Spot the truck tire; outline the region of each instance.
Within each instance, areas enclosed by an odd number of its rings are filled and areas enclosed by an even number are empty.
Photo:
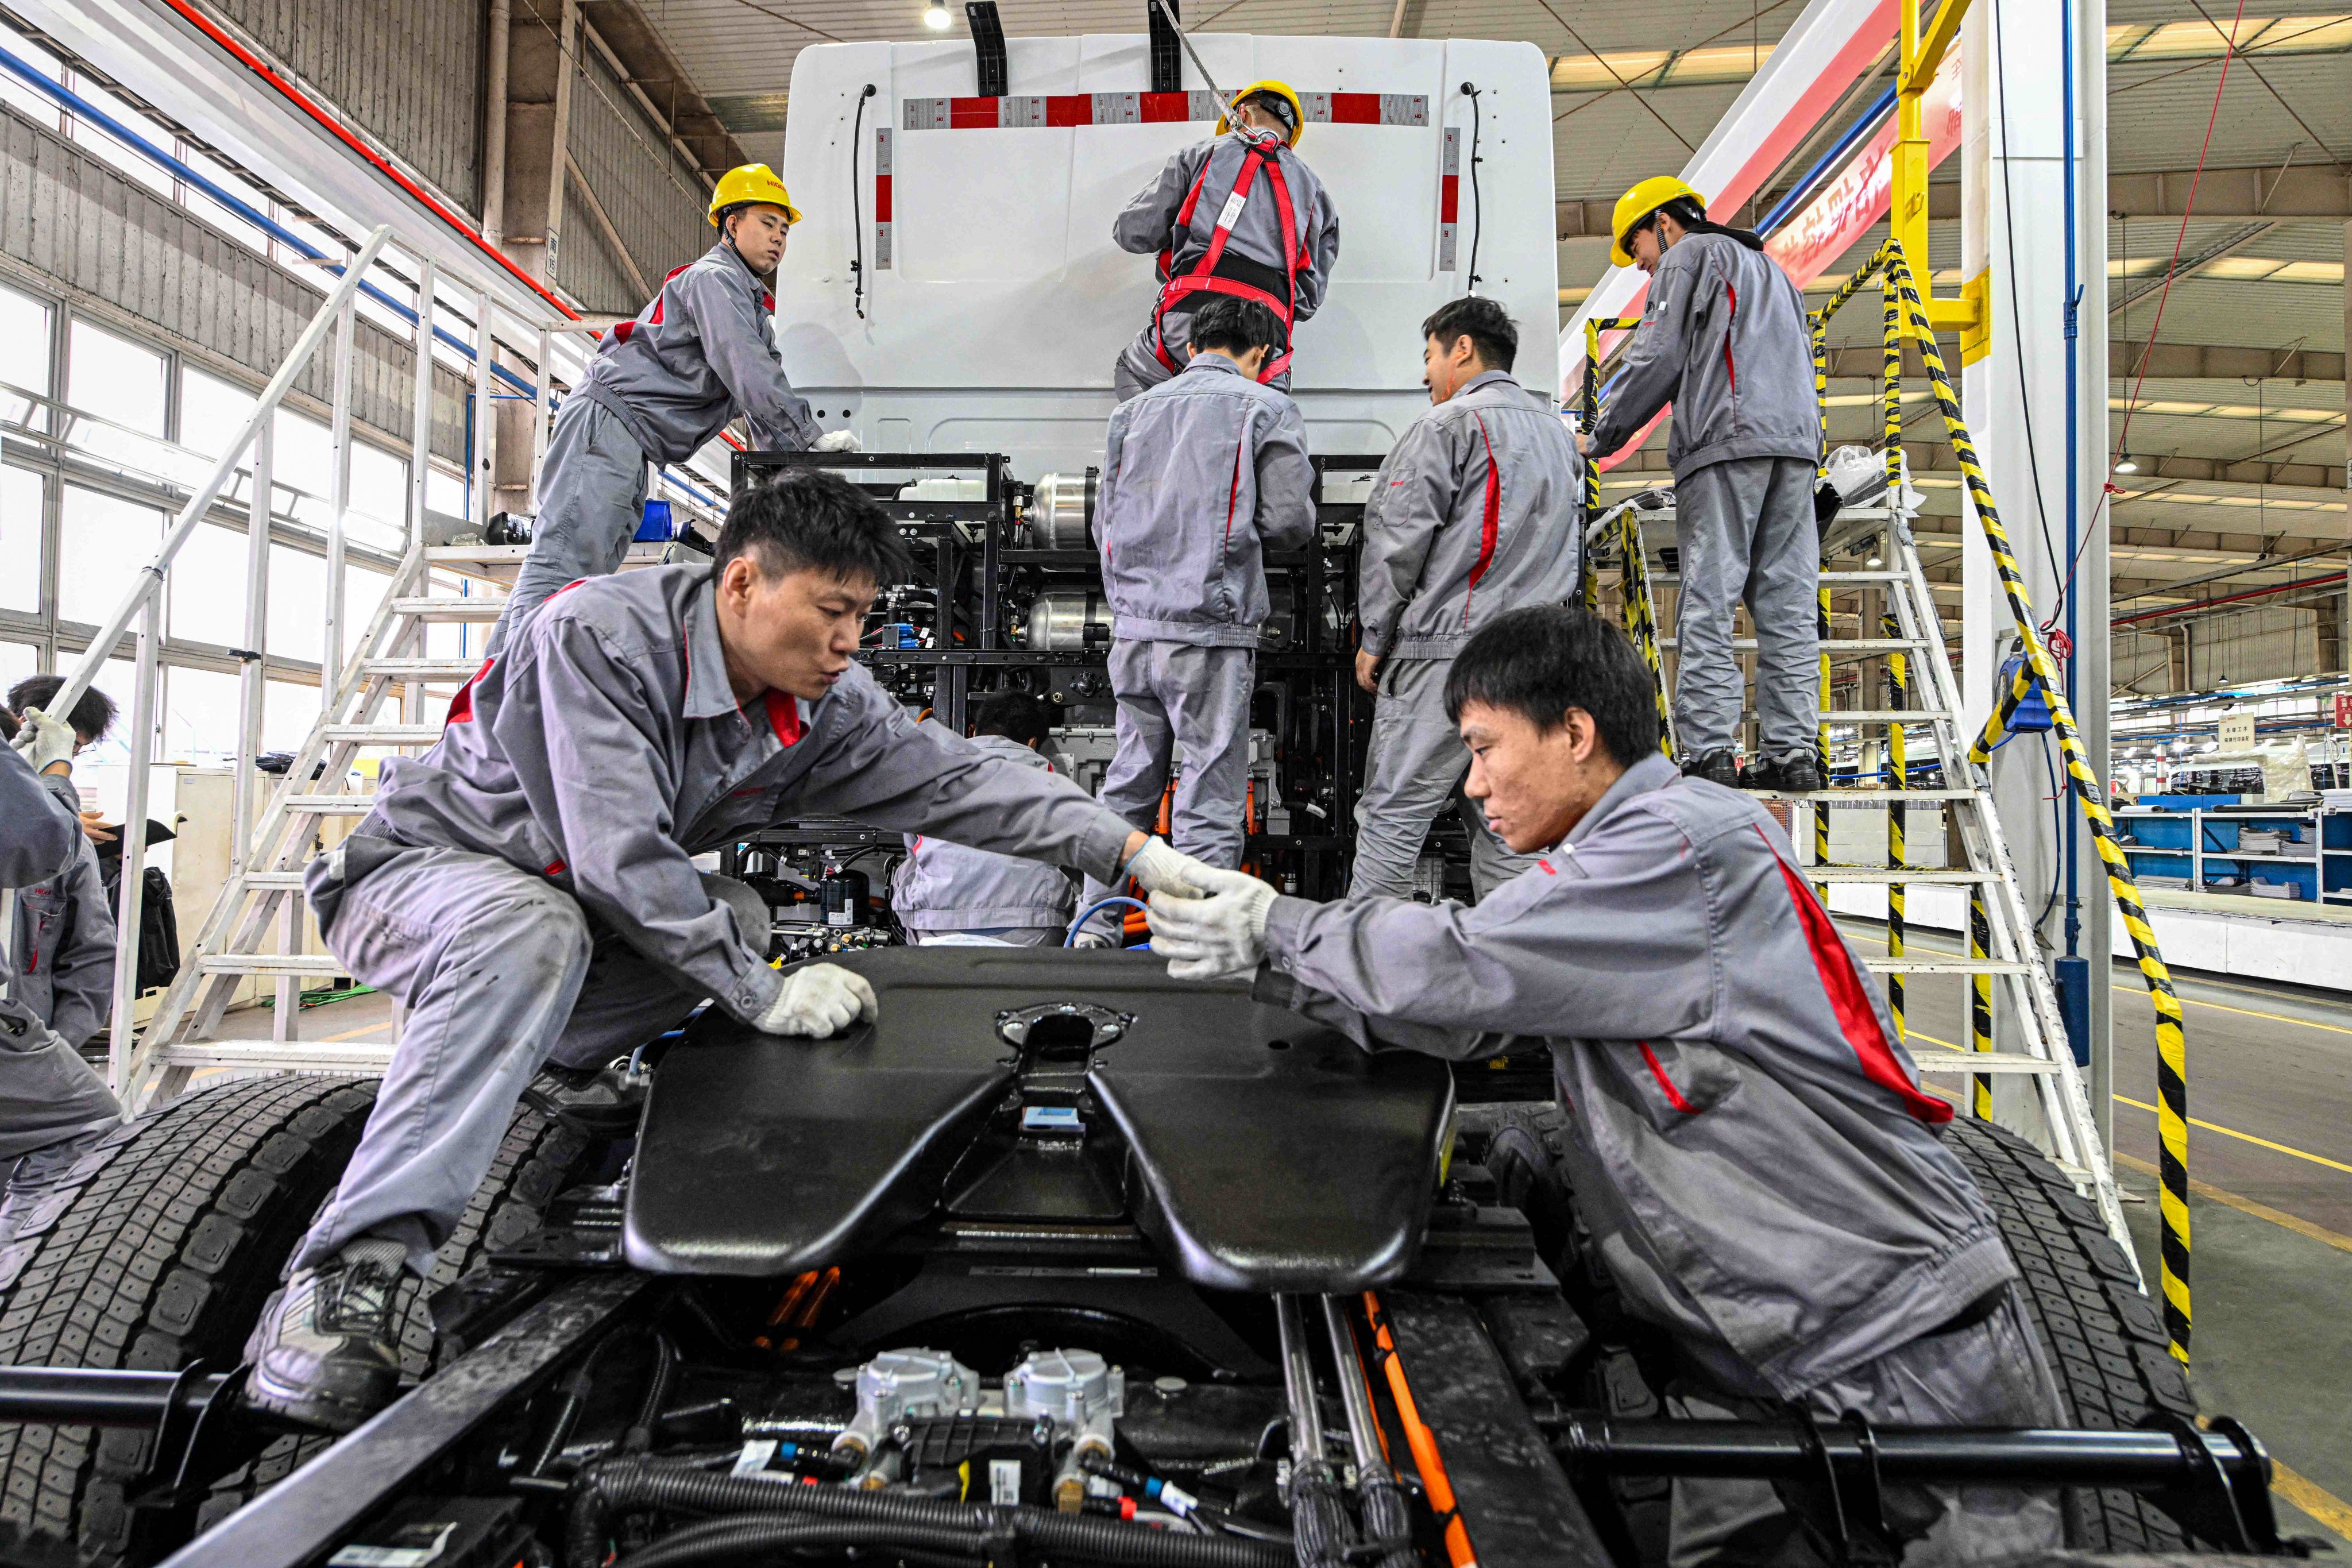
[[[201,1358],[223,1371],[237,1363],[260,1308],[320,1206],[334,1190],[375,1101],[376,1079],[272,1076],[198,1090],[150,1111],[111,1135],[70,1174],[74,1191],[46,1205],[0,1255],[0,1363],[171,1371]],[[146,1432],[0,1425],[0,1563],[106,1568],[145,1561],[153,1554],[126,1501],[148,1464]],[[433,1370],[435,1348],[426,1300],[489,1248],[531,1229],[547,1200],[567,1184],[587,1149],[581,1135],[519,1109],[493,1169],[424,1285],[410,1290],[402,1335],[403,1364],[413,1376]],[[198,1510],[199,1528],[216,1521],[328,1445],[323,1438],[284,1437],[221,1484]]]
[[[2028,1311],[2060,1385],[2074,1427],[2126,1430],[2158,1410],[2193,1418],[2196,1407],[2183,1368],[2169,1354],[2160,1315],[2141,1289],[2131,1259],[2110,1235],[2096,1207],[2032,1142],[1989,1121],[1958,1117],[1946,1126],[1945,1139],[1976,1182],[2000,1225],[2005,1242],[2022,1276]],[[2072,1489],[2065,1498],[2067,1545],[2075,1550],[2124,1553],[2178,1552],[2187,1549],[2181,1530],[2171,1519],[2127,1489]]]
[[[0,1363],[143,1370],[175,1370],[201,1358],[224,1370],[237,1362],[243,1341],[286,1258],[342,1171],[374,1101],[373,1081],[340,1078],[275,1077],[240,1081],[182,1097],[124,1125],[75,1167],[66,1191],[28,1216],[0,1267]],[[0,1561],[98,1563],[124,1562],[137,1550],[126,1493],[144,1470],[150,1435],[137,1430],[0,1425]]]

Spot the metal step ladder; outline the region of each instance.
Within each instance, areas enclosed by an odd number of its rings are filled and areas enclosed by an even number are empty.
[[[302,981],[344,973],[331,953],[305,952],[303,877],[313,856],[373,808],[373,795],[353,768],[363,752],[421,752],[438,742],[443,726],[423,721],[429,702],[446,699],[480,668],[488,626],[496,620],[529,546],[460,544],[413,548],[398,570],[335,691],[252,826],[249,852],[231,874],[185,951],[183,965],[142,1035],[126,1077],[126,1100],[140,1105],[172,1098],[199,1071],[212,1068],[381,1072],[390,1059],[392,1042],[354,1044],[297,1038]],[[254,975],[276,980],[272,1039],[216,1040],[215,1033],[243,984]],[[622,570],[661,563],[676,546],[635,543]],[[471,626],[464,652],[449,653],[438,627]]]
[[[1888,899],[1887,955],[1864,961],[1883,979],[1895,1022],[1931,1090],[1958,1079],[1959,1114],[1991,1117],[1993,1074],[2027,1078],[2043,1124],[2043,1150],[2095,1202],[2126,1257],[2136,1257],[2047,966],[2042,961],[1984,768],[1970,759],[1958,685],[1912,531],[1913,514],[1892,498],[1885,505],[1845,507],[1832,525],[1822,553],[1826,561],[1873,537],[1885,569],[1822,572],[1822,766],[1827,781],[1831,728],[1877,731],[1885,759],[1885,781],[1794,795],[1758,791],[1759,798],[1789,803],[1791,838],[1802,844],[1808,826],[1814,853],[1805,876],[1826,905],[1832,887],[1884,886]],[[1657,634],[1654,585],[1675,582],[1643,540],[1643,531],[1664,523],[1671,539],[1672,504],[1652,491],[1602,511],[1587,530],[1587,552],[1618,566],[1622,616],[1657,677],[1662,713],[1670,710],[1672,682],[1661,656],[1676,639]],[[1905,979],[1914,975],[1962,975],[1969,981],[1969,1049],[1956,1050],[1914,1042],[1905,1020]],[[1965,953],[1911,951],[1906,921],[1906,889],[1922,885],[1967,889],[1969,915]],[[1829,812],[1846,804],[1883,807],[1888,816],[1888,852],[1885,864],[1842,864],[1830,861]],[[1966,866],[1926,868],[1906,863],[1906,816],[1913,806],[1937,806],[1947,815]],[[1832,710],[1828,700],[1833,664],[1884,658],[1890,678],[1878,706]],[[1874,589],[1884,604],[1875,635],[1832,636],[1827,605],[1832,590]],[[2006,993],[2016,1037],[1993,1049],[1992,1005],[1995,987]],[[1941,770],[1941,784],[1910,788],[1912,771],[1924,760]],[[1752,650],[1754,638],[1739,638],[1735,649]]]

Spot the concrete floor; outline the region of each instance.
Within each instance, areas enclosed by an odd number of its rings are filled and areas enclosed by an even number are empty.
[[[2189,1030],[2194,1341],[2191,1376],[2202,1410],[2239,1416],[2265,1442],[2279,1468],[2274,1490],[2284,1532],[2315,1535],[2352,1552],[2352,1007],[2337,994],[2175,974]],[[2145,1274],[2157,1273],[2153,1012],[2130,969],[2116,972],[2116,1174],[2132,1203],[2129,1217]],[[1965,1037],[1964,994],[1958,977],[1913,977],[1906,1005],[1915,1051],[1924,1055]],[[303,1010],[299,1030],[305,1039],[375,1043],[391,1038],[389,999],[373,994]],[[273,1017],[266,1008],[231,1014],[224,1036],[267,1038]],[[1860,921],[1845,925],[1866,953],[1883,947],[1884,930]],[[1914,932],[1913,950],[1951,944],[1937,933]]]
[[[2274,1489],[2283,1533],[2315,1535],[2352,1552],[2352,1005],[2338,993],[2174,973],[2188,1033],[2192,1314],[2191,1380],[2202,1411],[2239,1417],[2266,1444],[2277,1467]],[[2158,1272],[2154,1014],[2136,971],[2119,962],[2115,973],[2116,1173],[2130,1202],[2127,1215],[2145,1277]],[[1905,1012],[1915,1054],[1926,1058],[1967,1038],[1960,978],[1910,976]],[[1884,928],[1861,921],[1840,922],[1865,954],[1884,951]],[[1914,932],[1910,951],[1956,950],[1942,933]]]

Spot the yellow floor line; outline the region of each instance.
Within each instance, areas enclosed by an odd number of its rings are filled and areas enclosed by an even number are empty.
[[[2214,1186],[2193,1176],[2189,1179],[2192,1194],[2264,1220],[2335,1248],[2352,1254],[2352,1237],[2326,1228],[2300,1217]],[[2157,1164],[2118,1151],[2114,1157],[2117,1164],[2154,1178],[2160,1174]]]
[[[2273,1458],[2273,1489],[2307,1515],[2341,1536],[2352,1538],[2352,1506],[2320,1486]]]
[[[2352,1165],[2194,1118],[2189,1118],[2190,1125],[2352,1174]],[[2153,1113],[2157,1112],[2158,1106],[2121,1095],[2113,1095],[2114,1100]]]

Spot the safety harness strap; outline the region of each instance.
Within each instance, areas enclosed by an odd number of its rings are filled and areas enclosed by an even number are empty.
[[[1214,292],[1258,301],[1273,310],[1287,336],[1293,324],[1296,274],[1305,259],[1286,183],[1275,153],[1254,142],[1245,150],[1243,165],[1218,218],[1206,251],[1193,270],[1181,277],[1172,276],[1173,246],[1160,254],[1160,272],[1165,282],[1154,313],[1153,353],[1160,364],[1172,374],[1181,369],[1167,351],[1160,327],[1170,306],[1195,292]],[[1282,235],[1283,295],[1235,278],[1217,275],[1236,222],[1262,166],[1266,172],[1270,195],[1277,205]],[[1205,182],[1209,163],[1205,160],[1178,214],[1177,231],[1189,228]],[[1256,379],[1267,384],[1288,368],[1292,355],[1286,345],[1281,354],[1267,361]]]

